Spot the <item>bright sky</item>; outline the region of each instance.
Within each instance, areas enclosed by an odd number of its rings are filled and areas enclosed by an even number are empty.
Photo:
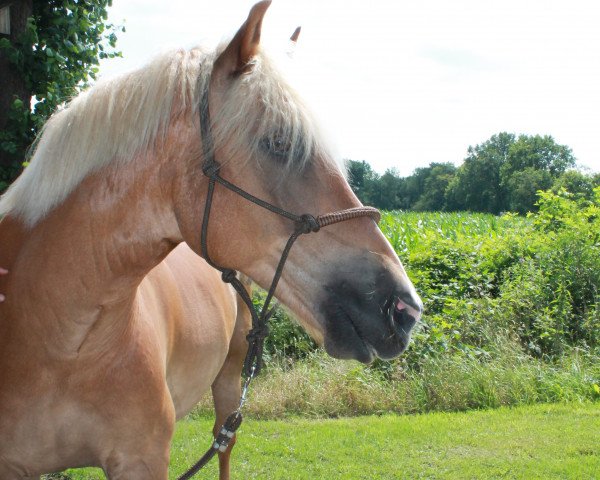
[[[394,167],[404,176],[431,162],[463,162],[468,146],[480,143],[499,132],[552,135],[557,142],[571,146],[579,164],[600,172],[600,2],[579,0],[504,0],[500,1],[480,0],[365,1],[347,0],[274,0],[263,25],[263,36],[270,49],[285,49],[285,41],[299,24],[303,28],[293,60],[304,73],[300,89],[332,136],[341,157],[368,161],[379,173]],[[126,26],[127,32],[119,35],[118,46],[125,58],[103,62],[100,73],[107,76],[139,66],[165,47],[189,47],[203,42],[213,46],[232,35],[246,18],[253,0],[113,0],[109,21]]]

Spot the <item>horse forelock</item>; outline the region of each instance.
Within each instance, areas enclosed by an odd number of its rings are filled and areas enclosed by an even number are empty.
[[[187,114],[190,122],[198,112],[200,94],[208,88],[215,55],[199,47],[187,51],[182,49],[164,52],[142,68],[98,83],[73,99],[47,121],[34,144],[28,167],[0,199],[0,216],[10,213],[20,218],[31,227],[57,206],[90,174],[112,164],[125,164],[162,138],[173,119]],[[264,139],[278,134],[289,142],[289,155],[279,166],[284,174],[303,169],[317,151],[328,151],[316,123],[296,91],[287,84],[268,56],[262,53],[254,60],[254,68],[234,82],[218,112],[211,112],[215,146],[226,145],[229,151],[243,153],[243,158],[264,158]],[[343,167],[325,155],[324,167],[343,171]]]
[[[214,143],[215,147],[226,146],[231,155],[249,160],[265,157],[264,141],[275,138],[287,144],[288,152],[281,158],[276,167],[283,178],[300,171],[317,158],[322,162],[317,168],[329,168],[346,173],[343,164],[337,162],[330,153],[330,148],[317,122],[302,98],[286,79],[272,58],[261,52],[253,61],[253,65],[249,72],[242,74],[232,82],[218,111],[211,112]],[[228,159],[218,159],[222,164]]]

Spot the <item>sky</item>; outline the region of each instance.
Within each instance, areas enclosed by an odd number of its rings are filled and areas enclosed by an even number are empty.
[[[470,146],[474,146],[503,131],[531,135],[552,135],[557,142],[571,147],[579,165],[600,173],[600,2],[592,0],[501,0],[394,0],[274,0],[262,24],[265,48],[277,54],[289,48],[287,40],[297,25],[303,28],[294,53],[295,87],[304,95],[334,143],[337,155],[354,160],[367,160],[379,174],[392,167],[403,177],[432,162],[462,163]],[[99,75],[108,77],[140,66],[168,47],[191,47],[199,44],[216,45],[232,36],[245,19],[254,1],[238,0],[113,0],[108,21],[126,26],[126,32],[118,35],[118,46],[125,58],[102,61]]]

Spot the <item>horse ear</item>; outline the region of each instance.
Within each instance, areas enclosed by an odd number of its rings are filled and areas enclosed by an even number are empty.
[[[240,28],[224,51],[218,58],[215,63],[215,68],[225,68],[229,74],[235,75],[249,72],[252,67],[252,59],[258,54],[260,41],[262,22],[265,14],[272,0],[263,0],[252,7],[247,19]]]
[[[294,43],[296,43],[301,32],[301,26],[298,26],[295,30],[290,38],[290,40]]]

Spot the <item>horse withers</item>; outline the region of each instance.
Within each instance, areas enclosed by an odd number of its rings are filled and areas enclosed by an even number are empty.
[[[286,218],[267,211],[217,183],[212,199],[210,225],[203,240],[199,223],[205,209],[209,182],[202,170],[207,139],[200,136],[199,100],[207,95],[210,112],[211,154],[217,160],[221,177],[263,201],[291,212],[319,214],[361,206],[322,138],[306,106],[259,47],[261,26],[269,1],[254,5],[245,23],[227,45],[212,53],[199,48],[161,55],[145,67],[115,79],[99,83],[51,117],[38,140],[30,165],[0,200],[0,262],[11,274],[0,277],[0,289],[8,299],[0,304],[0,479],[13,480],[83,465],[101,466],[110,479],[167,479],[169,451],[175,420],[187,413],[212,384],[218,416],[222,419],[238,402],[248,314],[216,272],[198,257],[204,241],[215,264],[242,272],[264,287],[269,285],[294,225]],[[397,256],[371,217],[362,216],[301,237],[290,252],[276,295],[332,356],[363,361],[395,357],[407,347],[411,329],[420,316],[421,303]],[[227,454],[221,456],[221,479],[228,478]]]

